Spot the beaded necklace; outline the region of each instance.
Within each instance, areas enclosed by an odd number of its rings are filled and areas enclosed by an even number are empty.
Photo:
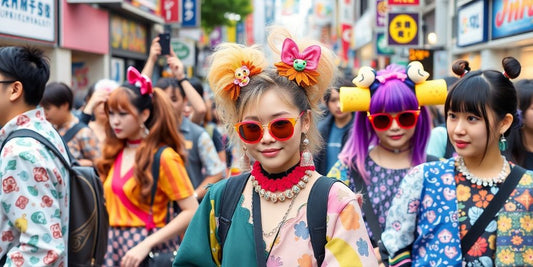
[[[507,176],[507,169],[508,163],[504,156],[501,156],[503,160],[503,165],[501,170],[498,175],[499,176],[493,177],[477,177],[470,173],[464,162],[464,158],[458,155],[456,164],[458,171],[464,175],[465,179],[470,181],[473,184],[485,186],[492,186],[499,183],[503,182]]]

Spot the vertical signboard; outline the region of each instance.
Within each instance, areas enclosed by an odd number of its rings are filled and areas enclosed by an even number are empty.
[[[466,5],[459,8],[458,12],[457,43],[458,46],[465,46],[487,41],[487,30],[485,26],[487,21],[486,10],[486,5],[483,0],[479,0]]]
[[[199,0],[182,0],[182,4],[181,25],[183,27],[199,27],[200,25],[200,11]]]
[[[384,28],[386,25],[388,7],[387,2],[386,0],[377,0],[376,5],[376,26],[379,28]]]
[[[161,8],[162,12],[162,16],[167,24],[174,23],[178,23],[179,21],[179,1],[177,0],[162,0],[161,2],[162,6]]]
[[[410,13],[406,12],[402,13],[396,13],[390,12],[388,15],[388,45],[395,46],[419,46],[420,39],[419,36],[419,13]]]

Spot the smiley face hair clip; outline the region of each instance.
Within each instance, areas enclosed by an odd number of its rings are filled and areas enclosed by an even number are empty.
[[[389,80],[394,79],[400,80],[413,90],[418,100],[419,106],[434,105],[444,104],[446,99],[447,91],[447,87],[445,80],[441,79],[428,81],[429,73],[425,71],[422,64],[418,61],[414,61],[408,64],[405,73],[399,72],[388,73],[384,75],[377,75],[376,71],[369,67],[362,67],[359,71],[357,75],[352,81],[357,87],[340,87],[340,101],[341,111],[345,112],[364,111],[369,111],[371,97],[376,90],[384,83]]]
[[[295,81],[299,86],[308,87],[317,84],[318,80],[319,74],[316,70],[318,66],[321,54],[321,48],[317,45],[312,45],[304,49],[303,53],[300,53],[298,46],[292,39],[286,38],[283,43],[281,54],[281,62],[275,63],[278,71],[279,75],[284,76],[291,80]]]

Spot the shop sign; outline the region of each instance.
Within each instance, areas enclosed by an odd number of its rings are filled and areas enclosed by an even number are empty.
[[[194,66],[195,64],[195,44],[194,40],[187,39],[183,38],[173,38],[171,41],[171,45],[176,55],[182,62],[184,66]]]
[[[433,75],[434,56],[432,50],[422,49],[409,49],[409,61],[420,61],[424,67],[424,70],[428,72],[431,75]]]
[[[479,0],[481,1],[476,1],[462,7],[458,10],[457,45],[460,46],[465,46],[487,41],[487,28],[485,27],[487,19],[487,7],[483,0]]]
[[[419,13],[394,13],[390,12],[388,15],[388,45],[395,46],[419,46]]]
[[[391,5],[408,6],[419,5],[420,3],[420,1],[418,0],[388,0],[388,4]]]
[[[0,34],[5,34],[28,38],[50,42],[54,42],[56,39],[55,26],[56,16],[56,5],[57,1],[53,0],[34,0],[30,1],[24,0],[2,0],[0,3],[0,27]]]
[[[526,0],[494,0],[492,7],[492,38],[494,39],[531,31],[533,30],[533,23],[530,22],[533,20],[533,2]]]
[[[162,0],[162,15],[165,21],[165,23],[178,23],[179,21],[179,0]]]
[[[182,6],[181,4],[182,9],[181,24],[182,27],[199,27],[200,25],[200,9],[199,0],[182,0]]]
[[[156,15],[161,15],[161,6],[160,1],[162,0],[126,0],[126,1],[131,3],[133,6],[137,7],[142,10]]]
[[[352,41],[353,27],[351,24],[344,23],[342,24],[341,25],[341,41],[342,51],[341,56],[344,61],[348,61],[348,55]]]
[[[376,35],[376,51],[378,55],[393,55],[395,52],[394,48],[388,46],[385,33],[381,32],[378,32]]]
[[[133,21],[129,20],[116,16],[111,16],[110,20],[111,22],[111,48],[125,51],[138,53],[143,55],[147,53],[146,41],[147,37],[147,31],[145,26],[137,23]]]

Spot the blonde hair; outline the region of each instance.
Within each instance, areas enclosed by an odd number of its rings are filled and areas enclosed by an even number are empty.
[[[289,105],[295,106],[301,111],[311,110],[310,128],[306,135],[310,142],[307,148],[313,153],[317,152],[322,144],[322,139],[315,123],[321,115],[319,104],[325,92],[335,79],[335,54],[319,42],[310,40],[299,41],[292,38],[289,32],[283,28],[277,27],[271,29],[268,39],[269,46],[277,56],[273,61],[280,61],[280,50],[276,48],[279,41],[289,38],[293,39],[301,50],[311,45],[319,45],[321,49],[321,54],[318,66],[316,70],[319,74],[318,83],[314,85],[306,87],[299,86],[296,82],[278,74],[276,69],[272,67],[266,68],[266,59],[264,53],[256,46],[248,47],[226,43],[219,45],[211,57],[212,62],[208,77],[208,81],[215,94],[215,101],[217,109],[226,127],[232,143],[240,146],[240,139],[232,126],[241,120],[245,109],[251,105],[257,105],[262,95],[269,90],[276,90]],[[250,60],[254,66],[262,66],[263,72],[251,76],[248,84],[240,88],[240,94],[236,100],[232,100],[224,89],[228,83],[233,83],[235,72],[245,60]]]

